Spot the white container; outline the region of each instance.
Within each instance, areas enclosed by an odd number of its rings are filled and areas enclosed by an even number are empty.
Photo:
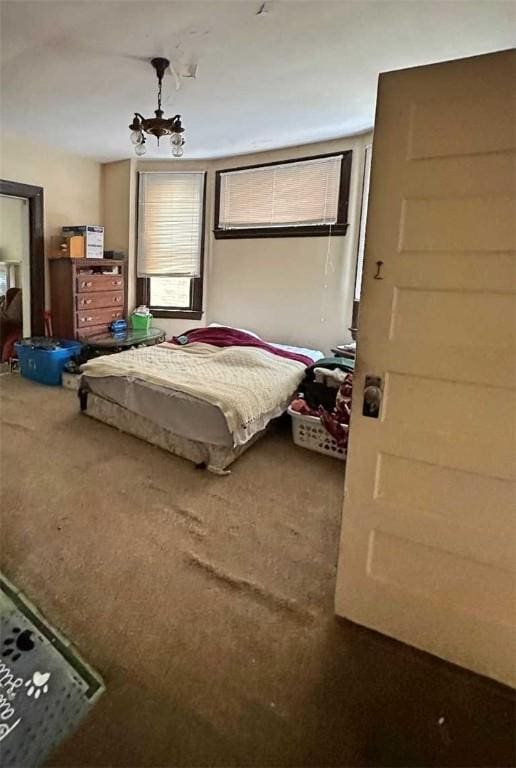
[[[81,374],[74,374],[67,371],[62,371],[62,387],[73,390],[78,391],[80,384],[81,378]]]
[[[289,407],[288,412],[292,420],[292,434],[294,443],[302,447],[342,460],[346,460],[346,449],[339,446],[335,440],[321,423],[319,418],[313,416],[300,414]]]
[[[85,245],[84,252],[85,258],[91,258],[102,259],[104,251],[104,227],[98,226],[82,225],[80,226],[66,226],[62,227],[62,232],[63,236],[70,237],[80,235],[84,237],[85,241]]]

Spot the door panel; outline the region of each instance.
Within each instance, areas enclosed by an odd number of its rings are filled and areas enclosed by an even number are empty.
[[[336,613],[504,682],[515,685],[515,528],[516,302],[516,165],[515,51],[510,51],[381,75],[379,85],[359,326],[359,338],[336,596]],[[382,376],[384,389],[379,419],[361,415],[365,374]],[[378,259],[384,262],[381,281],[374,279]]]
[[[488,199],[482,197],[459,200],[450,197],[437,200],[405,198],[402,205],[400,235],[400,252],[411,251],[432,251],[445,250],[464,251],[487,250],[510,250],[513,240],[513,223],[516,212],[515,202],[504,196],[494,196]],[[457,225],[458,216],[463,223],[458,229]]]
[[[436,77],[434,73],[439,65],[434,65],[433,70],[426,69],[427,83],[426,94],[416,94],[412,103],[409,123],[408,160],[467,155],[484,155],[489,152],[512,151],[514,147],[514,116],[516,109],[516,94],[505,91],[489,93],[486,88],[486,83],[479,82],[475,85],[470,79],[470,84],[464,86],[471,91],[469,95],[455,93],[455,98],[446,99],[445,89],[453,89],[453,84],[444,85],[442,98],[436,93],[432,96],[430,92],[437,78],[442,76],[442,72]],[[453,67],[457,62],[449,62]],[[497,121],[492,120],[494,114]],[[423,68],[418,68],[421,74]]]

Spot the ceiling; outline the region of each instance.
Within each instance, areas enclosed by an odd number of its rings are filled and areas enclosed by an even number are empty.
[[[1,129],[6,133],[15,133],[47,145],[106,161],[132,156],[128,127],[134,110],[151,117],[156,105],[156,79],[148,60],[155,55],[170,58],[178,77],[168,74],[164,82],[165,114],[181,113],[187,132],[185,158],[211,158],[307,143],[361,132],[373,126],[377,77],[380,72],[513,47],[516,25],[516,4],[508,0],[272,0],[262,5],[261,0],[158,1],[148,0],[80,0],[33,2],[3,0],[1,7]],[[156,150],[154,139],[149,139],[147,157],[170,156],[170,146]],[[193,65],[197,65],[197,77],[182,77]]]

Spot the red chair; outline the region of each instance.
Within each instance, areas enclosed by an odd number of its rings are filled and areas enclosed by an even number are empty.
[[[6,292],[4,301],[0,311],[0,344],[1,362],[7,362],[14,354],[14,343],[23,336],[22,305],[22,297],[20,288],[13,287],[8,289]]]

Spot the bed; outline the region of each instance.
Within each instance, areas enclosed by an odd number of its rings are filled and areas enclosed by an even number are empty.
[[[266,433],[271,421],[284,412],[303,377],[306,367],[323,356],[320,351],[269,343],[247,331],[215,325],[207,328],[195,329],[172,340],[152,347],[144,347],[96,358],[83,364],[80,392],[81,408],[87,415],[147,441],[206,468],[215,474],[227,474],[232,462]]]

